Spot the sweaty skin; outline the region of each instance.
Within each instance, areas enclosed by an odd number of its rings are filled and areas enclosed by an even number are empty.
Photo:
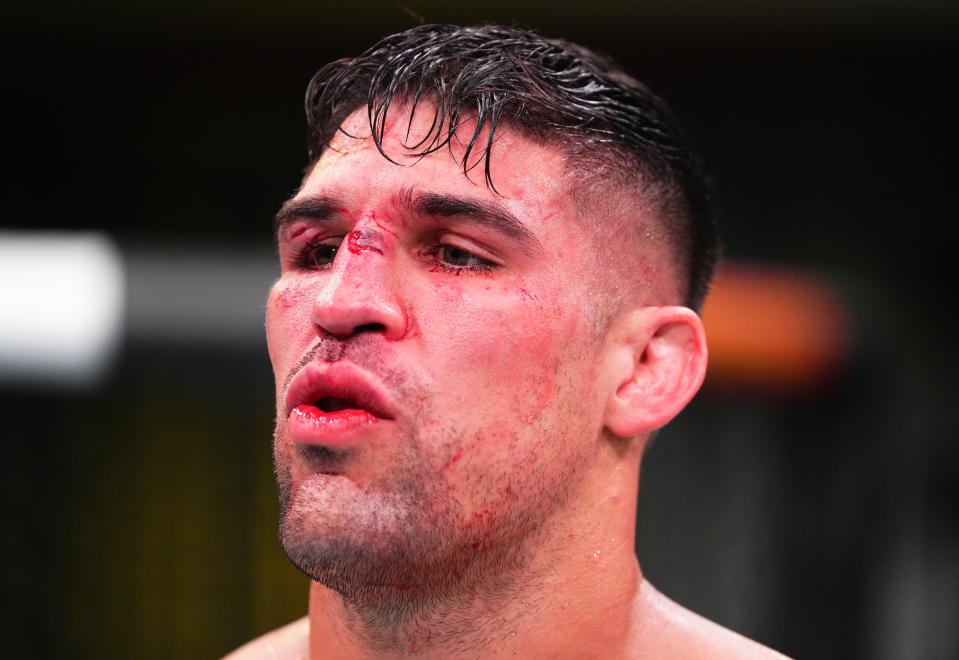
[[[499,135],[491,155],[497,193],[463,175],[457,152],[443,149],[409,164],[392,164],[366,138],[338,136],[282,211],[278,238],[282,272],[267,301],[267,337],[277,385],[277,427],[274,448],[281,494],[281,537],[289,558],[312,577],[308,616],[248,644],[229,658],[760,658],[780,655],[687,611],[658,592],[644,579],[633,550],[641,454],[650,434],[687,404],[701,382],[707,359],[700,321],[693,312],[666,301],[676,291],[659,254],[648,254],[650,280],[611,304],[604,284],[624,277],[616,261],[617,249],[599,250],[596,226],[576,215],[563,187],[564,155],[507,131]],[[319,409],[320,403],[287,400],[302,385],[305,366],[339,364],[351,387],[375,391],[377,414],[364,424],[333,424],[334,432],[304,430],[289,406],[315,403],[312,414],[324,419],[353,414]],[[418,114],[408,135],[405,123],[386,130],[386,151],[403,163],[404,144],[416,143],[429,122]],[[367,135],[365,111],[345,121],[346,134]],[[449,199],[496,212],[449,214]]]

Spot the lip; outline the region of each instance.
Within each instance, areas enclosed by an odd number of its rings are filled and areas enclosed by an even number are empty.
[[[288,389],[286,399],[287,430],[291,441],[303,444],[331,445],[346,444],[376,425],[394,419],[396,407],[382,385],[376,377],[348,361],[329,362],[313,362],[304,367],[292,380]],[[334,411],[324,411],[315,404],[326,397],[353,401],[357,405]]]

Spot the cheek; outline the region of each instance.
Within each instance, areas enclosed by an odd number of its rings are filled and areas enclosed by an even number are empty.
[[[274,285],[269,297],[270,309],[277,311],[284,311],[302,307],[309,304],[315,295],[315,283],[310,279],[296,279],[287,281],[282,279]]]
[[[523,282],[509,285],[492,283],[475,291],[466,292],[454,285],[435,285],[434,308],[426,316],[442,327],[435,334],[456,345],[456,351],[447,351],[451,358],[488,365],[499,356],[509,356],[518,360],[547,355],[553,345],[556,330],[551,306]]]
[[[504,414],[532,423],[551,399],[558,362],[576,333],[563,317],[563,306],[552,291],[545,292],[535,284],[518,280],[507,285],[495,283],[480,287],[478,292],[465,293],[451,284],[438,289],[435,301],[438,310],[426,316],[434,320],[441,319],[442,326],[431,333],[443,346],[435,346],[431,353],[436,372],[456,379],[449,389],[468,402],[476,402],[476,397],[484,399],[489,406],[498,405]]]
[[[303,341],[310,341],[312,337],[310,322],[311,307],[317,291],[315,282],[310,279],[281,280],[275,283],[269,294],[266,307],[266,332],[268,348],[275,373],[279,376],[283,374],[290,361],[289,356],[297,356]]]

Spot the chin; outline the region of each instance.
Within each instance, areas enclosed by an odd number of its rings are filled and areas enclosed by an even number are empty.
[[[447,516],[438,516],[427,519],[419,510],[400,498],[356,492],[354,487],[330,482],[347,481],[343,478],[319,475],[296,487],[281,514],[280,539],[284,552],[292,564],[309,577],[356,603],[374,603],[408,599],[434,591],[438,584],[448,585],[451,576],[436,573],[445,562],[439,549],[455,545],[452,520]]]

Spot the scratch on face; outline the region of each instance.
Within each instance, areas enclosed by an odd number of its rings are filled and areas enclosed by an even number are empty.
[[[441,472],[444,472],[449,469],[453,465],[461,459],[464,453],[465,448],[460,448],[458,452],[441,468]]]
[[[391,220],[387,218],[385,219],[381,219],[377,217],[374,211],[370,211],[370,219],[379,229],[397,239],[397,233],[385,225],[391,224]]]

